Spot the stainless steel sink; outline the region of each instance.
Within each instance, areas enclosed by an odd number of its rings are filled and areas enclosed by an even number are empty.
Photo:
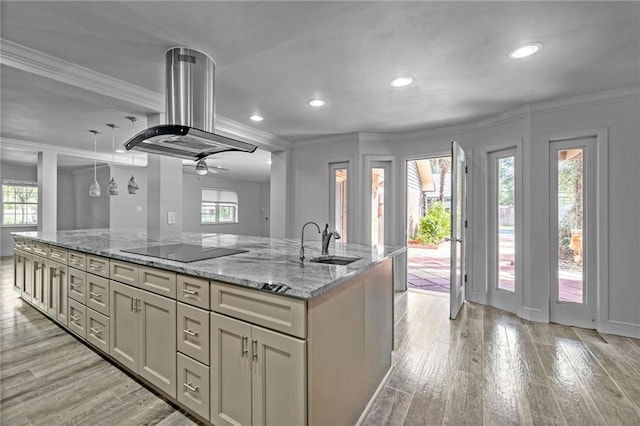
[[[358,257],[349,257],[341,256],[329,255],[327,256],[322,256],[310,259],[310,262],[317,263],[337,265],[347,265],[353,262],[362,259]]]

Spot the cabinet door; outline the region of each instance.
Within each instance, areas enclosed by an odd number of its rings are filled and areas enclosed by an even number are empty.
[[[138,344],[139,357],[138,366],[138,374],[145,379],[172,397],[176,398],[176,301],[144,291],[138,291],[139,298],[138,309],[139,321]]]
[[[135,372],[138,372],[138,317],[137,308],[135,308],[135,301],[139,293],[136,289],[114,282],[110,282],[110,323],[109,354],[122,365]]]
[[[91,274],[87,274],[86,284],[87,288],[86,301],[87,299],[87,307],[91,308],[98,312],[102,313],[104,315],[109,316],[109,281],[108,279]]]
[[[57,288],[58,284],[58,263],[50,261],[48,261],[47,266],[48,270],[46,275],[47,281],[45,286],[46,294],[46,312],[51,318],[57,319],[57,310],[58,292]]]
[[[14,251],[14,288],[17,292],[21,293],[24,283],[24,257],[21,252]]]
[[[23,287],[21,293],[21,297],[25,300],[32,301],[33,293],[33,277],[34,273],[33,268],[33,261],[31,255],[24,255],[24,274]]]
[[[209,330],[209,312],[178,302],[177,305],[177,350],[208,366],[209,364],[209,352],[210,348],[209,339],[210,335]]]
[[[45,300],[46,294],[45,286],[47,281],[46,277],[47,267],[47,263],[46,259],[34,255],[33,260],[33,284],[34,288],[32,301],[34,305],[43,310],[47,309]]]
[[[86,325],[87,333],[87,341],[103,352],[108,353],[109,349],[109,331],[110,319],[107,317],[87,307],[87,327]]]
[[[306,342],[301,340],[279,333],[253,326],[251,345],[252,369],[252,425],[304,425],[306,421]]]
[[[56,298],[56,317],[59,322],[66,326],[68,322],[68,267],[65,265],[57,265],[57,277],[54,282],[55,286],[54,294]]]
[[[226,425],[251,425],[251,358],[249,345],[251,333],[251,326],[243,322],[212,313],[210,326],[211,332],[211,364],[210,368],[211,376],[211,422],[219,426]]]
[[[86,339],[87,318],[86,320],[87,309],[86,306],[72,299],[69,301],[68,314],[68,328],[73,332],[84,339]]]
[[[69,297],[81,303],[86,305],[86,285],[87,273],[83,271],[78,270],[72,267],[69,271],[68,286],[69,286],[68,291]]]

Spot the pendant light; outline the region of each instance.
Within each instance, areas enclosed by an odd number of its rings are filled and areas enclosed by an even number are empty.
[[[112,171],[115,164],[115,129],[120,127],[116,124],[108,123],[106,125],[112,129]],[[108,186],[108,191],[110,196],[118,195],[119,189],[117,184],[112,174],[112,176]]]
[[[129,194],[135,194],[139,191],[139,186],[135,179],[134,170],[134,162],[135,158],[132,150],[132,175],[129,181],[127,186]],[[136,135],[135,134],[135,123],[138,121],[136,117],[130,116],[125,117],[132,122],[132,136]]]
[[[198,175],[206,175],[208,172],[208,167],[206,162],[203,158],[196,163],[195,170]]]
[[[96,175],[97,175],[96,168],[97,170],[97,164],[95,156],[97,153],[97,135],[102,133],[97,130],[90,130],[88,131],[94,134],[94,179],[89,188],[89,196],[94,197],[100,197],[100,186],[97,181]]]

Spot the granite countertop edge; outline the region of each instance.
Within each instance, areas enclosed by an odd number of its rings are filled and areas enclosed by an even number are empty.
[[[386,253],[378,258],[374,259],[361,258],[357,263],[357,268],[350,267],[347,272],[336,277],[332,277],[319,284],[307,289],[296,288],[291,282],[285,282],[265,281],[258,278],[249,279],[236,276],[223,272],[217,273],[203,269],[201,262],[185,263],[129,253],[124,253],[118,249],[104,250],[74,243],[54,241],[50,236],[43,236],[35,232],[12,232],[12,236],[22,238],[62,248],[150,267],[167,270],[178,273],[227,283],[296,299],[311,299],[330,290],[389,259],[406,251],[405,247],[385,247]],[[309,264],[309,261],[301,265],[298,260],[297,269],[308,267],[313,268],[326,274],[328,270],[331,276],[331,271],[345,266],[333,265]],[[277,292],[264,289],[265,284],[274,285],[284,285],[288,287],[287,292]],[[308,249],[309,253],[308,259],[320,254]],[[241,236],[244,238],[273,240],[265,237],[251,237]],[[269,260],[257,260],[256,263],[262,263],[269,262]],[[343,252],[339,255],[358,255]],[[206,235],[230,235],[228,234],[202,234]],[[352,245],[352,247],[366,248],[368,247]],[[285,239],[276,241],[293,242]],[[160,246],[160,241],[154,243]],[[237,245],[241,248],[242,244]]]

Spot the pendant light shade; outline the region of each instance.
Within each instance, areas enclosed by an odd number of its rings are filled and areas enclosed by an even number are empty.
[[[89,196],[94,197],[99,197],[101,193],[100,185],[98,184],[96,176],[97,174],[97,164],[94,156],[94,179],[89,188]],[[94,154],[97,154],[97,135],[102,133],[100,131],[94,130],[90,130],[88,131],[94,134]]]
[[[139,186],[135,179],[134,170],[134,165],[135,159],[133,150],[131,151],[132,157],[132,175],[127,185],[128,193],[133,195],[137,193],[139,189]],[[135,123],[138,121],[136,117],[130,116],[125,117],[132,122],[132,138],[135,134]]]
[[[206,175],[208,172],[208,167],[206,162],[204,159],[200,159],[196,164],[195,170],[198,175]]]
[[[115,129],[120,127],[116,124],[109,123],[105,124],[112,129],[112,168],[112,174],[113,172],[113,167],[115,167]],[[111,179],[108,186],[108,191],[110,196],[118,195],[119,189],[117,183],[112,175]]]

